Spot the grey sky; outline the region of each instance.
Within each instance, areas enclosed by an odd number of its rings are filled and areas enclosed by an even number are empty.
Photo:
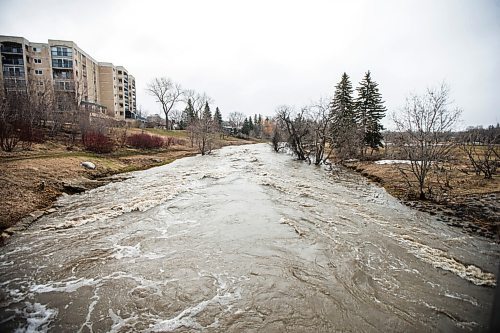
[[[438,85],[444,80],[450,85],[452,97],[457,105],[464,109],[463,125],[490,124],[500,122],[500,79],[500,1],[429,0],[425,1],[229,1],[44,1],[0,0],[0,34],[22,36],[33,42],[46,42],[48,38],[72,40],[97,60],[123,65],[137,78],[137,103],[151,113],[160,112],[159,106],[144,91],[147,82],[156,76],[168,76],[182,85],[210,95],[226,117],[231,111],[272,115],[279,104],[304,105],[322,96],[330,96],[344,71],[349,74],[355,87],[368,68],[377,82],[390,112],[398,110],[409,92],[421,92],[429,85]]]

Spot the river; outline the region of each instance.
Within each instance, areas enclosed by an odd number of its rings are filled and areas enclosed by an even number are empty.
[[[500,247],[491,240],[470,236],[437,220],[433,216],[407,208],[377,186],[354,173],[341,169],[331,172],[293,160],[290,155],[273,153],[267,144],[224,147],[210,155],[185,158],[164,166],[128,174],[126,179],[77,195],[60,197],[56,212],[44,217],[22,234],[14,235],[0,251],[0,331],[99,332],[198,332],[372,332],[481,331],[486,329],[490,318]]]

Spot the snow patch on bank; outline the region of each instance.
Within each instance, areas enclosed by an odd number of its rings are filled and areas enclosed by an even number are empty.
[[[409,164],[412,162],[408,160],[391,160],[387,159],[389,160],[379,160],[374,162],[374,163],[379,165],[394,164]]]

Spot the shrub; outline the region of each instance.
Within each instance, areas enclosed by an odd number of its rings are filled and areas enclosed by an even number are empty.
[[[24,126],[20,127],[19,136],[20,141],[22,141],[32,143],[44,143],[45,141],[45,136],[43,130],[27,125],[22,125]]]
[[[167,137],[165,141],[165,146],[168,147],[174,145],[185,145],[185,140],[173,137]]]
[[[134,148],[141,149],[157,149],[162,147],[165,145],[165,141],[162,137],[158,136],[154,136],[144,133],[134,134],[127,138],[127,143]]]
[[[87,132],[82,135],[83,146],[86,150],[98,153],[108,153],[114,151],[114,142],[107,136],[101,133],[97,132]]]

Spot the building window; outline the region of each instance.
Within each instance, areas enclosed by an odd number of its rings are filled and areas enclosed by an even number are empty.
[[[35,72],[36,75],[42,75],[43,74],[42,70],[36,69]]]
[[[72,56],[72,50],[66,47],[51,47],[51,55],[54,56],[61,56],[68,57]]]
[[[44,84],[44,82],[42,81],[37,81],[37,85],[39,86],[43,86]]]
[[[119,70],[118,73],[120,76],[122,73],[122,71]]]
[[[56,90],[66,90],[68,91],[73,90],[73,86],[72,86],[71,82],[57,81],[55,83]]]
[[[34,58],[34,63],[41,64],[42,62],[42,60],[38,58]]]
[[[36,52],[41,52],[41,48],[37,47],[33,47],[33,51]]]
[[[52,59],[52,67],[61,68],[72,68],[73,66],[72,60],[64,59]]]
[[[71,79],[72,77],[72,72],[70,71],[58,71],[53,73],[53,78],[56,79]]]

